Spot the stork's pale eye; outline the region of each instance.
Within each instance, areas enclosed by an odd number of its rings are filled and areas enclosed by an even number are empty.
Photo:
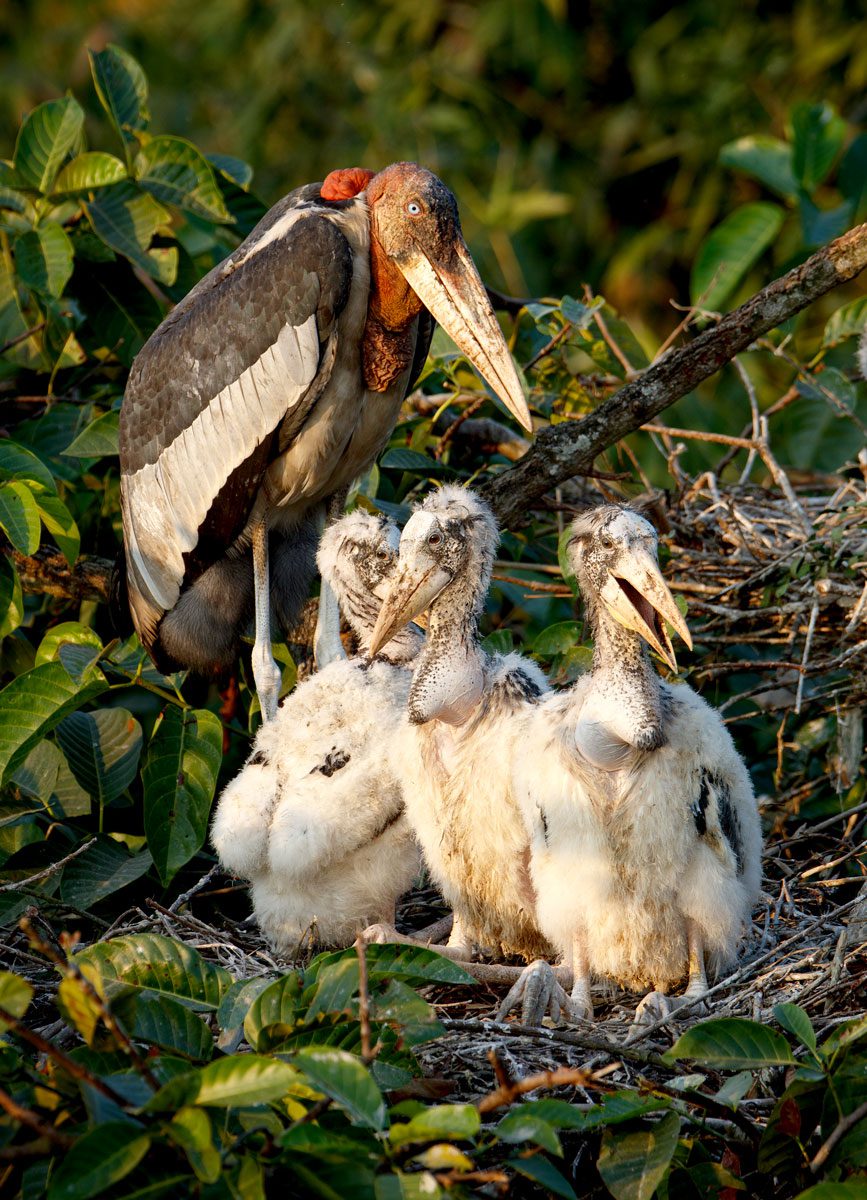
[[[422,211],[422,206],[417,200],[412,200],[407,203],[406,208],[407,213],[413,216],[420,215]]]

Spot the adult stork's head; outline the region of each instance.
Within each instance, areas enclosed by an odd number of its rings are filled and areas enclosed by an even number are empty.
[[[397,569],[389,586],[370,641],[371,654],[385,645],[402,626],[430,608],[446,593],[452,595],[462,623],[472,630],[483,605],[499,535],[496,523],[488,505],[464,487],[448,485],[427,497],[421,507],[412,514],[401,535]]]
[[[574,519],[567,557],[591,614],[599,605],[622,626],[637,634],[657,652],[674,672],[677,664],[666,622],[678,633],[688,647],[692,649],[692,639],[687,625],[659,569],[656,531],[650,523],[636,512],[609,503],[591,510]]]
[[[482,282],[463,239],[455,196],[434,174],[416,164],[401,162],[387,167],[372,178],[365,189],[371,218],[371,261],[374,285],[379,287],[382,321],[396,329],[407,311],[406,298],[394,285],[395,269],[422,303],[525,428],[532,430],[530,415],[519,377]]]

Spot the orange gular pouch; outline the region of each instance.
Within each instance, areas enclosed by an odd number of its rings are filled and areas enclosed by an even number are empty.
[[[360,167],[338,169],[331,172],[324,181],[320,190],[320,195],[323,200],[334,201],[350,199],[365,190],[369,182],[374,177],[374,172]]]

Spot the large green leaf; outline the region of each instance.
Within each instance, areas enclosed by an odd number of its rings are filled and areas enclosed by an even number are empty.
[[[397,470],[428,475],[440,473],[445,469],[444,465],[425,454],[408,448],[396,447],[386,451],[379,461],[380,468]]]
[[[389,1134],[389,1140],[393,1146],[402,1146],[410,1143],[456,1139],[472,1139],[479,1132],[481,1120],[478,1110],[474,1105],[465,1104],[431,1106],[425,1109],[412,1118],[409,1122],[392,1124]]]
[[[436,952],[425,948],[390,943],[369,945],[365,950],[370,982],[394,978],[405,982],[420,984],[433,982],[473,986],[476,982],[472,976],[456,963]],[[330,953],[319,955],[305,972],[305,983],[311,982],[322,969],[344,959],[349,955],[355,958],[355,951],[340,950]]]
[[[15,1018],[23,1017],[29,1005],[33,995],[33,987],[19,976],[11,972],[0,971],[0,1007]],[[5,1032],[9,1027],[8,1022],[0,1022],[0,1033]]]
[[[597,1163],[597,1168],[605,1184],[616,1200],[650,1200],[667,1171],[677,1145],[680,1131],[680,1116],[672,1111],[657,1123],[634,1130],[606,1129]]]
[[[277,1059],[251,1054],[221,1058],[198,1070],[189,1072],[173,1079],[156,1093],[146,1106],[151,1111],[170,1111],[180,1106],[193,1104],[222,1108],[261,1104],[282,1098],[291,1087],[298,1082],[298,1073],[292,1066]]]
[[[386,1109],[385,1102],[379,1089],[368,1070],[356,1056],[340,1049],[311,1046],[298,1050],[293,1061],[314,1087],[333,1099],[349,1116],[354,1123],[373,1129],[383,1129],[386,1119]]]
[[[15,769],[27,756],[32,746],[72,711],[106,690],[108,684],[101,672],[94,667],[88,668],[80,678],[73,678],[62,661],[41,665],[19,675],[0,692],[0,780]]]
[[[791,1064],[795,1061],[790,1046],[781,1035],[757,1022],[741,1018],[717,1018],[700,1023],[687,1030],[664,1056],[669,1063],[682,1059],[692,1059],[714,1067],[743,1068]]]
[[[745,173],[756,179],[784,199],[793,199],[797,193],[797,184],[792,167],[792,149],[787,143],[768,135],[748,135],[722,146],[719,157],[722,164]]]
[[[12,478],[36,481],[49,490],[56,491],[55,479],[48,467],[29,449],[10,439],[3,439],[0,443],[0,478]]]
[[[19,627],[23,618],[23,598],[20,578],[14,565],[4,556],[0,556],[0,640]]]
[[[80,534],[76,523],[68,509],[56,494],[34,487],[33,495],[42,522],[71,566],[76,562],[80,548]]]
[[[19,131],[14,154],[15,171],[26,185],[45,193],[50,191],[63,160],[79,140],[83,129],[84,113],[75,99],[68,96],[61,99],[44,102],[25,117]]]
[[[291,972],[272,982],[253,998],[243,1024],[246,1040],[255,1051],[262,1051],[270,1049],[284,1040],[287,1032],[297,1024],[299,1019],[299,1003],[301,995],[301,983],[297,973]]]
[[[708,310],[722,309],[750,268],[774,241],[781,227],[784,217],[784,211],[775,204],[760,202],[744,205],[734,211],[712,231],[699,249],[692,271],[690,286],[692,302]]]
[[[119,182],[127,177],[126,167],[121,160],[110,154],[98,151],[88,151],[78,155],[62,169],[54,183],[53,192],[57,194],[68,194],[88,191]]]
[[[242,1038],[244,1024],[253,1004],[258,997],[270,984],[270,978],[264,976],[235,982],[231,985],[223,997],[217,1013],[217,1021],[220,1031],[217,1041],[218,1047],[225,1053],[233,1053]],[[253,1050],[258,1048],[252,1041]]]
[[[563,1151],[559,1137],[553,1126],[536,1113],[518,1108],[503,1117],[496,1130],[496,1136],[502,1141],[510,1143],[532,1142],[551,1153],[562,1157]]]
[[[135,163],[136,174],[140,185],[162,202],[171,204],[211,221],[228,222],[232,220],[216,182],[211,164],[194,145],[184,139],[167,135],[161,135],[150,140],[142,146]]]
[[[80,785],[102,806],[110,804],[128,787],[136,775],[142,744],[142,731],[138,722],[127,710],[120,708],[104,708],[89,712],[76,712],[65,718],[57,727],[56,735],[72,771]]]
[[[833,346],[849,337],[860,336],[867,325],[867,295],[840,307],[832,315],[826,323],[823,335],[823,347]]]
[[[576,1200],[576,1194],[569,1183],[550,1161],[537,1154],[535,1157],[511,1159],[505,1164],[521,1175],[532,1180],[542,1188],[544,1196],[561,1196],[566,1200]]]
[[[782,1028],[791,1033],[807,1048],[815,1052],[817,1044],[816,1035],[809,1017],[805,1010],[795,1003],[783,1003],[775,1006],[773,1010],[775,1018]]]
[[[113,409],[108,412],[101,414],[76,436],[62,453],[69,457],[94,458],[117,455],[119,451],[119,412]]]
[[[173,998],[195,1010],[216,1010],[232,981],[229,972],[223,968],[207,962],[189,945],[155,934],[132,934],[94,945],[80,952],[76,960],[94,965],[103,979]]]
[[[207,710],[182,710],[173,706],[166,709],[151,740],[142,774],[144,790],[144,824],[149,846],[162,881],[167,885],[175,874],[203,845],[222,756],[222,727],[218,718]]]
[[[155,198],[131,181],[125,181],[102,188],[85,206],[93,230],[104,243],[158,280],[165,274],[163,262],[158,252],[149,252],[150,244],[156,231],[169,225],[170,214]]]
[[[145,874],[152,864],[152,857],[146,849],[132,856],[124,845],[104,835],[100,835],[96,843],[64,868],[61,883],[61,897],[67,903],[81,910],[89,910],[92,905],[127,886]]]
[[[67,644],[88,646],[98,650],[102,650],[102,643],[98,634],[91,628],[79,622],[64,622],[49,629],[36,651],[34,666],[53,661],[58,658],[60,647]]]
[[[810,194],[826,179],[843,145],[846,134],[846,122],[834,110],[830,104],[825,102],[816,104],[804,103],[796,105],[792,112],[793,162],[794,175],[805,190]]]
[[[116,45],[110,44],[100,52],[89,51],[91,70],[96,91],[101,103],[125,145],[136,143],[137,134],[148,127],[149,115],[147,107],[148,89],[146,77],[138,62],[127,51]]]
[[[853,1178],[843,1181],[829,1181],[820,1183],[798,1194],[797,1200],[867,1200],[867,1179],[861,1178]]]
[[[210,1116],[207,1112],[200,1108],[187,1106],[180,1109],[165,1129],[170,1139],[182,1147],[198,1179],[206,1183],[214,1183],[219,1179],[222,1165],[221,1155],[215,1143],[214,1132]]]
[[[136,1039],[199,1061],[211,1059],[213,1052],[213,1037],[203,1020],[186,1005],[164,994],[158,996],[136,993],[114,1002],[113,1011],[128,1032]]]
[[[38,549],[40,542],[40,517],[32,491],[24,482],[13,481],[0,485],[0,526],[15,548],[25,555],[32,555]]]
[[[62,226],[52,222],[25,233],[14,242],[15,263],[19,277],[28,288],[56,297],[61,296],[73,270],[73,249],[71,241]]]
[[[241,188],[247,188],[252,181],[253,173],[252,167],[244,161],[232,156],[216,153],[208,153],[206,157],[211,166]]]
[[[144,1157],[150,1146],[150,1138],[140,1126],[124,1122],[106,1122],[84,1134],[61,1159],[52,1174],[46,1200],[87,1200],[129,1174]]]

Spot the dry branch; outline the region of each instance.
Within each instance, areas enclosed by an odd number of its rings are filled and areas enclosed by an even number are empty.
[[[500,524],[508,529],[520,523],[535,501],[576,474],[588,470],[600,453],[645,423],[704,381],[761,337],[833,289],[855,278],[867,265],[867,224],[860,225],[826,246],[796,268],[771,283],[713,327],[698,335],[688,346],[671,351],[582,419],[540,428],[529,452],[516,465],[485,484],[481,490],[493,507]]]

